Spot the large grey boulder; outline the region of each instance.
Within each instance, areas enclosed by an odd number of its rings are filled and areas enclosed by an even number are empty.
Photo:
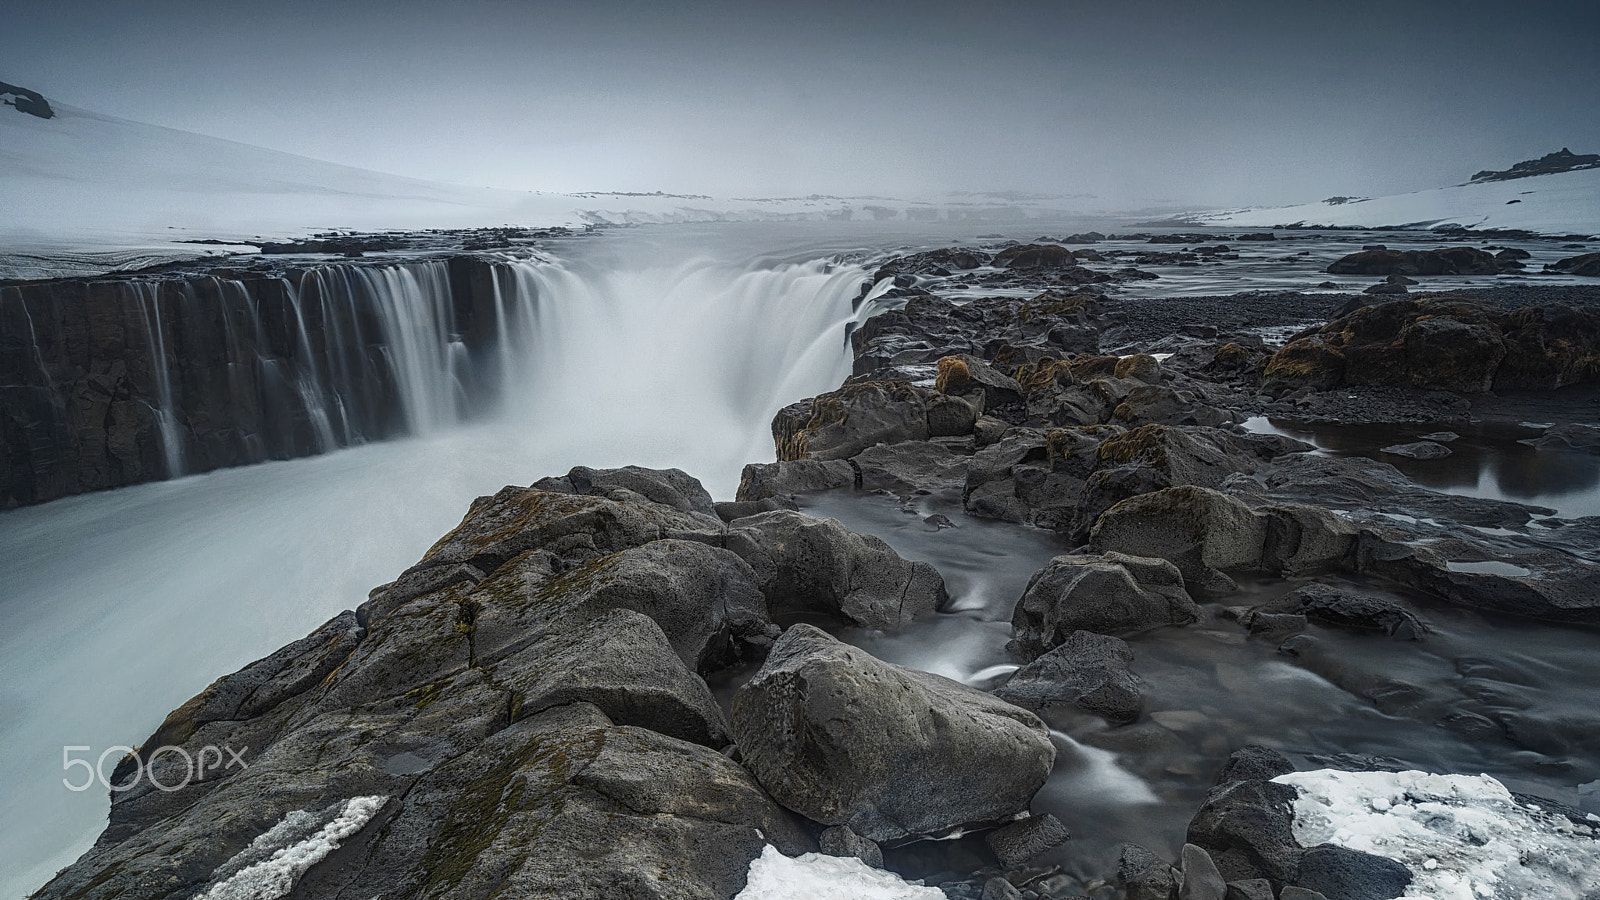
[[[937,570],[927,563],[906,561],[878,537],[854,533],[834,519],[815,517],[789,510],[777,510],[731,522],[726,546],[748,563],[772,615],[781,618],[821,612],[868,628],[893,628],[935,609],[947,599],[945,585]]]
[[[806,624],[788,628],[757,675],[734,696],[733,729],[745,764],[779,803],[826,825],[844,825],[877,842],[940,834],[962,826],[999,823],[1026,809],[1050,772],[1056,754],[1044,724],[1031,713],[949,679],[885,663]]]
[[[1013,611],[1013,639],[1018,650],[1031,659],[1064,642],[1073,632],[1082,631],[1113,635],[1129,634],[1167,625],[1184,625],[1198,620],[1200,611],[1185,589],[1184,580],[1177,567],[1165,560],[1110,551],[1099,555],[1069,555],[1057,557],[1033,576]]]
[[[1115,724],[1131,722],[1138,717],[1142,702],[1139,679],[1130,669],[1133,655],[1126,642],[1119,638],[1085,631],[1074,631],[1058,645],[1011,675],[1005,683],[993,691],[995,695],[1008,702],[1033,709],[1057,705],[1072,705],[1105,718]]]
[[[779,460],[845,460],[876,444],[926,440],[931,436],[928,416],[932,401],[937,392],[901,381],[868,382],[853,384],[786,407],[775,416],[771,426]]]
[[[1258,569],[1266,536],[1266,525],[1261,516],[1237,498],[1204,488],[1180,486],[1138,496],[1119,503],[1103,515],[1091,534],[1091,546],[1101,553],[1112,551],[1140,557],[1155,557],[1171,561],[1183,575],[1187,588],[1203,596],[1217,596],[1235,591],[1237,586],[1224,572],[1231,569]]]
[[[827,460],[797,459],[764,464],[752,463],[745,466],[737,493],[738,501],[755,501],[854,486],[856,479],[856,470],[846,459]]]

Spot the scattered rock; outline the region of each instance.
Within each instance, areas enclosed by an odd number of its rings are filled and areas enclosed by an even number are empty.
[[[1151,851],[1137,844],[1125,843],[1121,848],[1117,872],[1117,881],[1126,893],[1127,900],[1171,900],[1176,894],[1180,878],[1179,873],[1169,864]]]
[[[1191,843],[1186,843],[1181,850],[1181,882],[1178,894],[1179,900],[1224,900],[1227,890],[1227,886],[1215,864],[1205,850]]]
[[[985,841],[1006,870],[1019,869],[1041,854],[1067,841],[1070,835],[1066,827],[1052,814],[1029,816],[994,830],[985,836]]]
[[[1406,866],[1394,860],[1329,844],[1323,844],[1309,849],[1301,856],[1295,886],[1317,892],[1333,900],[1390,900],[1403,896],[1412,880],[1412,874]]]
[[[1381,448],[1380,452],[1420,460],[1427,460],[1443,458],[1451,455],[1451,449],[1441,444],[1425,440],[1410,443],[1393,445]]]
[[[883,858],[881,850],[877,843],[859,835],[847,826],[838,825],[824,829],[819,837],[819,846],[822,853],[833,856],[856,858],[875,868],[883,868]]]

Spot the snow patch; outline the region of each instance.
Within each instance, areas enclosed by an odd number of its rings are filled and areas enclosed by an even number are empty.
[[[1306,847],[1327,843],[1392,859],[1406,865],[1414,875],[1406,897],[1430,900],[1519,900],[1528,896],[1549,900],[1586,900],[1600,890],[1600,832],[1534,806],[1518,803],[1505,786],[1491,776],[1435,775],[1422,772],[1348,772],[1327,769],[1286,774],[1272,780],[1295,787],[1293,834]]]
[[[945,900],[941,890],[901,879],[893,873],[873,868],[858,859],[810,853],[794,858],[787,857],[769,844],[760,857],[750,863],[747,886],[736,896],[734,900]]]
[[[353,797],[337,807],[338,812],[325,822],[331,809],[320,814],[303,811],[291,812],[214,873],[214,884],[198,900],[274,900],[287,894],[304,873],[339,847],[341,842],[359,832],[388,801],[387,795]]]
[[[1472,228],[1513,228],[1548,233],[1580,232],[1591,235],[1600,231],[1600,169],[1588,169],[1503,181],[1473,183],[1330,206],[1321,201],[1288,207],[1257,209],[1185,216],[1207,225],[1223,227],[1267,227],[1298,222],[1310,226],[1371,227],[1414,225],[1433,227],[1456,225]]]

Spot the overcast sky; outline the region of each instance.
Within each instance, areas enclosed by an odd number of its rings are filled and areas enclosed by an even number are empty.
[[[1289,203],[1342,194],[1377,195],[1439,186],[1569,145],[1576,152],[1600,152],[1600,3],[1312,2],[800,3],[515,2],[511,0],[103,2],[10,3],[0,30],[0,78],[95,111],[398,174],[509,188],[694,192],[745,197],[814,193],[907,195],[954,190],[1010,190],[1098,196],[1084,205]]]

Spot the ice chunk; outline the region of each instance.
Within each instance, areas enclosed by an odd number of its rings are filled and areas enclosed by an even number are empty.
[[[760,856],[750,864],[747,886],[734,900],[942,900],[945,896],[941,890],[906,881],[889,872],[873,868],[855,858],[834,857],[811,852],[795,858],[786,857],[769,844]]]
[[[1517,802],[1503,784],[1490,776],[1436,775],[1420,772],[1346,772],[1326,769],[1285,774],[1273,780],[1296,788],[1293,831],[1297,842],[1307,847],[1328,843],[1393,859],[1407,866],[1414,875],[1406,896],[1434,900],[1515,900],[1535,896],[1548,900],[1585,900],[1600,891],[1600,845],[1595,829],[1573,823],[1570,819]]]

